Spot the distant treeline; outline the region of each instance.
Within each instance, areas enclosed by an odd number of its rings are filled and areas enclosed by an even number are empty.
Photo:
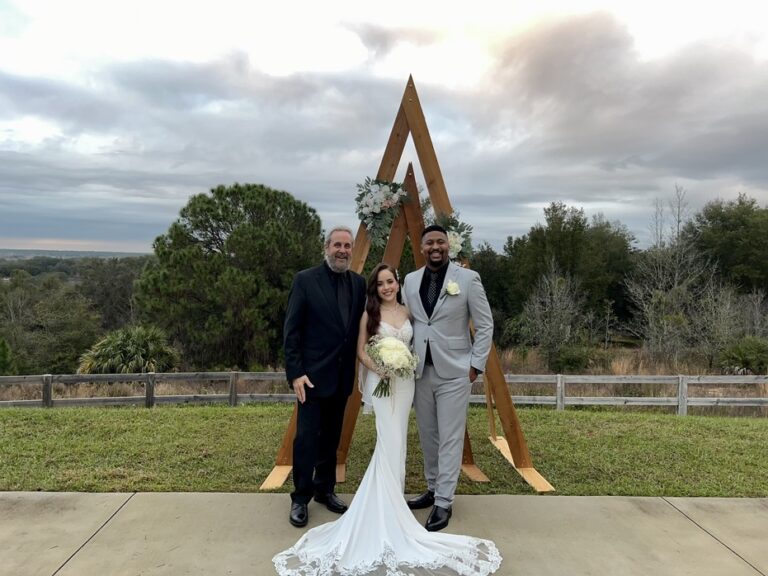
[[[121,252],[91,251],[65,250],[20,249],[14,249],[0,248],[0,260],[24,260],[36,257],[49,257],[57,259],[65,259],[74,258],[78,259],[85,258],[119,258],[148,255],[143,253]]]
[[[0,278],[10,278],[13,272],[20,270],[25,271],[34,276],[49,273],[61,273],[67,276],[78,276],[82,268],[90,267],[89,261],[100,261],[122,259],[147,259],[151,254],[101,252],[91,251],[62,251],[30,250],[0,249]]]

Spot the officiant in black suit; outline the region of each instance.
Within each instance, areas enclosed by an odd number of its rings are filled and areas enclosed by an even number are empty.
[[[341,433],[346,403],[353,387],[359,322],[365,306],[365,281],[361,276],[349,270],[353,245],[352,231],[345,227],[336,227],[329,232],[325,240],[325,263],[302,271],[295,276],[289,297],[284,328],[284,346],[287,380],[296,393],[298,404],[297,428],[293,446],[293,474],[294,490],[291,494],[290,524],[299,527],[308,523],[308,503],[313,498],[335,513],[344,513],[348,507],[335,493],[336,455]]]

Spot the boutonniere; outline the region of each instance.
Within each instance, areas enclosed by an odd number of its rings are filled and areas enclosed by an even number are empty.
[[[457,282],[451,280],[447,282],[446,289],[446,294],[453,296],[460,294],[460,288]]]

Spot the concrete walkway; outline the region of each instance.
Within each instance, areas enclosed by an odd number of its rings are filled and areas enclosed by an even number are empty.
[[[110,494],[0,492],[0,576],[101,576],[218,575],[257,576],[274,574],[271,556],[294,543],[304,530],[291,527],[287,520],[289,497],[283,494],[158,493]],[[504,558],[499,574],[535,576],[768,576],[768,499],[734,499],[524,496],[459,496],[454,506],[454,516],[447,531],[494,539]],[[310,527],[336,517],[314,502],[310,507]],[[423,523],[428,511],[419,511],[417,515]]]

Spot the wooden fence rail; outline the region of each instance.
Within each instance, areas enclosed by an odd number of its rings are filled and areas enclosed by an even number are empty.
[[[99,405],[143,405],[149,408],[159,404],[200,403],[223,402],[233,406],[246,402],[294,402],[296,397],[285,388],[286,393],[238,393],[238,385],[245,382],[268,381],[286,382],[284,372],[195,372],[191,373],[163,373],[84,375],[75,374],[51,375],[0,376],[0,388],[11,385],[42,386],[42,400],[1,400],[0,407],[40,406],[45,407]],[[513,401],[519,405],[553,405],[558,411],[570,406],[601,405],[620,406],[676,406],[678,415],[685,416],[689,406],[768,406],[768,397],[764,396],[768,382],[768,376],[734,376],[642,375],[620,376],[572,375],[520,375],[506,374],[505,379],[508,384],[537,385],[551,385],[555,395],[512,395]],[[84,383],[142,383],[146,394],[139,396],[82,398],[54,398],[54,384],[69,385]],[[667,396],[568,396],[569,385],[623,385],[641,389],[649,385],[665,385],[676,390],[676,394]],[[228,383],[228,393],[173,395],[156,395],[157,384],[166,382],[210,383],[215,381]],[[749,397],[689,396],[689,387],[721,387],[730,385],[751,385],[759,395]],[[474,404],[485,404],[487,398],[482,394],[472,394],[470,402]]]

